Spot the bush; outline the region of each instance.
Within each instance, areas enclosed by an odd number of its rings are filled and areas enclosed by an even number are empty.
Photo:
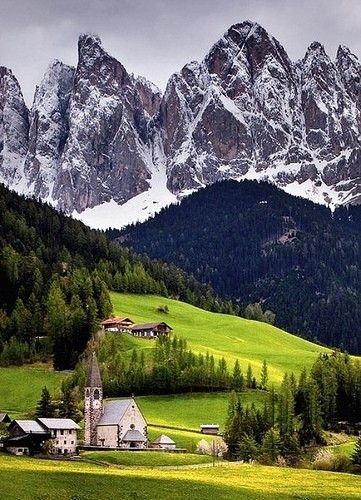
[[[312,462],[312,468],[316,470],[321,470],[339,472],[348,472],[352,469],[350,459],[345,455],[334,455],[333,451],[321,448],[317,452]]]

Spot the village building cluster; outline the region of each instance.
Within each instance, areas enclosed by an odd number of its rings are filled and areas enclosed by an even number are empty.
[[[167,436],[161,435],[151,444],[148,440],[147,423],[134,398],[105,401],[103,399],[103,387],[98,363],[95,353],[93,353],[88,370],[85,389],[84,414],[84,442],[83,447],[87,449],[128,449],[128,450],[153,448],[165,450],[176,450],[176,443]],[[60,456],[77,454],[78,448],[78,433],[80,426],[71,419],[65,418],[39,418],[32,420],[11,420],[7,414],[0,412],[0,423],[7,426],[7,435],[4,439],[0,439],[0,448],[13,454],[20,455],[48,454]]]
[[[119,317],[109,318],[100,323],[104,331],[112,332],[127,333],[133,335],[134,337],[138,337],[151,339],[155,339],[162,335],[168,336],[172,330],[170,326],[164,322],[155,322],[139,324],[135,324],[130,318],[125,316],[123,317]]]

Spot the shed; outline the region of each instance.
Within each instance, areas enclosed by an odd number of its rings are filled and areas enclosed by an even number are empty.
[[[201,433],[206,434],[217,435],[219,432],[219,425],[217,424],[204,424],[200,426]]]
[[[11,419],[8,414],[4,413],[0,413],[0,424],[2,423],[7,424],[11,422]]]
[[[152,444],[154,448],[165,449],[174,449],[176,448],[176,444],[172,439],[167,436],[163,434],[162,434],[154,440]]]

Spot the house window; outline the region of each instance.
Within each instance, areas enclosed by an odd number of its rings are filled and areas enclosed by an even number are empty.
[[[57,439],[56,444],[57,445],[59,445],[59,441]]]
[[[62,435],[64,435],[64,430],[60,430],[60,435],[64,436]]]
[[[64,439],[64,445],[68,444],[67,443],[66,439],[65,441]]]
[[[71,441],[72,446],[74,443],[74,441]]]
[[[135,429],[135,425],[133,424],[131,424],[130,426],[130,430],[131,428],[132,430]],[[134,406],[133,405],[133,407],[134,407]]]
[[[72,430],[69,430],[68,433],[70,436],[72,434]]]

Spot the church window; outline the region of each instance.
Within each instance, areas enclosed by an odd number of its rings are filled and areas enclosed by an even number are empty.
[[[100,396],[99,394],[99,390],[97,389],[95,389],[94,392],[94,399],[98,400]]]
[[[86,389],[86,397],[88,398],[90,395],[89,389]]]
[[[130,427],[130,429],[133,429],[131,430],[135,429],[135,425],[133,424],[131,424]]]

